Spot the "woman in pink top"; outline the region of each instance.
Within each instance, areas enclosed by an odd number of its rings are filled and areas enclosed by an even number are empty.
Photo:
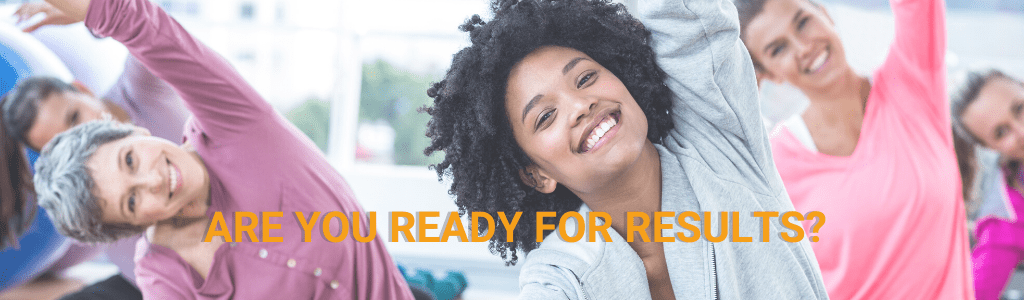
[[[964,211],[952,141],[948,107],[946,103],[944,54],[945,50],[944,5],[942,0],[891,0],[896,32],[887,58],[870,79],[856,74],[847,63],[844,50],[830,17],[822,6],[807,0],[737,0],[742,29],[741,36],[751,56],[760,79],[790,83],[807,95],[811,103],[806,111],[778,128],[772,138],[773,157],[795,208],[801,212],[822,211],[828,218],[818,233],[820,240],[812,244],[830,297],[837,299],[967,299],[973,297]]]
[[[995,178],[1004,193],[1001,197],[985,197],[986,205],[981,208],[975,231],[978,241],[972,253],[975,284],[977,299],[997,299],[1006,285],[1014,269],[1024,257],[1024,223],[1018,222],[1017,216],[1024,212],[1024,202],[1021,163],[1024,159],[1024,83],[996,70],[970,72],[951,101],[954,133],[957,143],[957,154],[965,187],[973,187],[977,173],[974,152],[976,146],[984,146],[1000,153],[1000,162],[1005,178]],[[970,197],[966,191],[964,197]]]
[[[109,36],[123,43],[149,70],[175,88],[195,117],[187,123],[183,145],[150,136],[147,130],[132,126],[100,121],[84,124],[58,135],[45,146],[36,168],[35,184],[40,203],[63,234],[87,242],[109,241],[146,231],[137,246],[136,280],[146,299],[259,299],[269,297],[295,299],[412,299],[412,293],[378,238],[364,244],[351,237],[335,244],[315,234],[308,243],[301,239],[302,228],[292,212],[322,212],[363,213],[343,178],[327,162],[316,146],[264,101],[225,60],[192,36],[156,5],[146,0],[49,0],[74,20],[85,20],[86,26],[99,36]],[[216,211],[225,214],[228,232],[235,232],[234,214],[240,212],[284,211],[284,217],[266,218],[281,229],[256,227],[259,236],[282,237],[282,242],[257,242],[244,237],[229,244],[219,237],[202,243],[208,223]],[[363,217],[358,223],[366,235],[367,221]]]

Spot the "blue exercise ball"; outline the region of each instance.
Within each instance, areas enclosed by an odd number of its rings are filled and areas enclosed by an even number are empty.
[[[0,251],[0,292],[19,285],[38,276],[50,268],[56,260],[63,256],[72,242],[58,233],[42,208],[38,208],[34,222],[19,240],[19,249],[10,248]],[[0,24],[0,58],[4,59],[0,66],[0,95],[6,95],[19,80],[31,76],[48,75],[70,82],[73,76],[56,55],[33,37],[8,24]]]

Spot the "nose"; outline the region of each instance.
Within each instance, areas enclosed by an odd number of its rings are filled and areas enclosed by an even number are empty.
[[[139,190],[144,190],[154,194],[159,195],[163,191],[167,189],[164,177],[160,174],[158,170],[154,168],[149,170],[148,172],[139,172],[136,177],[136,184],[139,188]]]
[[[792,44],[791,44],[795,52],[794,52],[799,58],[804,59],[810,54],[811,47],[809,43],[806,42],[799,38],[794,38]]]
[[[574,127],[584,122],[587,117],[588,116],[594,113],[594,109],[598,101],[597,101],[596,97],[592,97],[585,95],[574,95],[571,103],[571,107],[572,116],[575,116],[573,125]]]

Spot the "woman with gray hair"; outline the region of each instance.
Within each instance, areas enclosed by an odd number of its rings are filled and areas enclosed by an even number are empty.
[[[317,147],[278,113],[218,54],[190,35],[172,18],[148,0],[47,0],[76,21],[82,20],[93,33],[121,41],[147,68],[177,90],[194,117],[186,126],[184,145],[150,136],[146,130],[110,122],[88,123],[56,136],[43,150],[34,179],[39,200],[65,234],[85,242],[107,241],[145,230],[144,238],[139,242],[136,270],[138,284],[145,298],[165,299],[226,298],[253,299],[273,294],[297,298],[413,299],[408,286],[378,238],[365,243],[350,239],[335,243],[319,238],[306,243],[290,234],[277,243],[242,239],[229,241],[217,236],[203,242],[208,223],[217,211],[232,220],[235,212],[339,211],[345,214],[362,213],[344,179],[330,165]],[[272,222],[280,224],[280,232],[303,232],[298,219],[285,217]],[[234,222],[226,222],[227,231],[235,232]],[[360,220],[358,225],[366,230],[367,220]]]

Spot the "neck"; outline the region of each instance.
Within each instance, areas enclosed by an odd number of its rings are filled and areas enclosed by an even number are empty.
[[[657,150],[651,142],[647,141],[637,162],[616,178],[613,184],[608,184],[603,190],[581,195],[581,199],[594,211],[608,212],[612,217],[611,225],[621,236],[626,236],[626,223],[633,220],[625,220],[626,212],[644,212],[653,218],[653,212],[661,210],[661,186],[662,180],[661,175],[660,156]],[[653,232],[648,225],[648,237]]]
[[[815,114],[822,120],[832,120],[836,122],[844,120],[851,120],[850,115],[863,116],[866,102],[871,87],[870,82],[867,78],[859,76],[852,69],[848,69],[841,78],[821,89],[801,89],[808,97],[810,101],[810,105],[807,112]]]

